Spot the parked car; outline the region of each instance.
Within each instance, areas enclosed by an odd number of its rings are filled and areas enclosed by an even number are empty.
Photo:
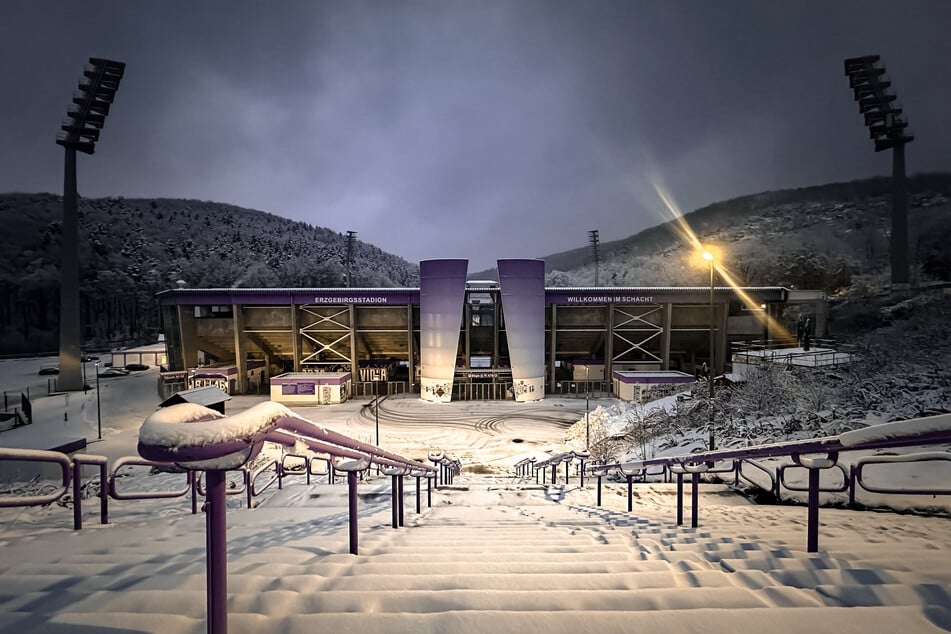
[[[43,364],[39,370],[38,374],[43,375],[59,375],[59,368],[58,364]]]
[[[125,369],[131,371],[141,371],[148,370],[149,366],[145,364],[137,363],[126,364]]]
[[[103,371],[99,372],[98,376],[104,378],[108,377],[125,376],[129,374],[129,371],[121,368],[113,368],[104,369]]]

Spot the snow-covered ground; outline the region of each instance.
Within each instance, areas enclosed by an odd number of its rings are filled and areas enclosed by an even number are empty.
[[[578,447],[578,434],[565,432],[585,415],[583,399],[547,399],[541,403],[477,402],[430,404],[411,398],[384,399],[379,411],[380,446],[414,459],[436,449],[458,456],[470,470],[433,494],[433,506],[415,513],[415,483],[406,481],[406,527],[390,528],[389,478],[375,477],[360,485],[360,555],[348,555],[345,486],[289,480],[283,490],[270,489],[256,509],[243,509],[241,495],[231,498],[229,517],[229,623],[231,632],[407,632],[601,632],[608,631],[711,632],[889,631],[936,632],[951,630],[951,526],[947,517],[821,509],[820,553],[805,553],[805,508],[794,506],[755,506],[720,484],[702,486],[699,529],[675,526],[673,488],[662,483],[636,486],[633,513],[627,513],[626,486],[606,484],[601,507],[596,506],[593,481],[543,486],[511,477],[511,466],[523,458]],[[95,499],[84,505],[84,529],[72,532],[72,509],[58,504],[30,509],[0,509],[0,632],[204,632],[204,517],[191,514],[188,500],[178,500],[110,501],[110,525],[99,525]],[[140,424],[158,405],[153,371],[110,379],[100,395],[103,441],[91,442],[86,452],[109,456],[134,455]],[[47,430],[97,437],[96,393],[36,400],[43,418],[28,429],[40,444]],[[363,399],[341,405],[293,409],[302,416],[363,441],[375,441],[377,416]],[[120,482],[124,490],[158,490],[182,487],[182,474],[148,474],[147,469],[132,469]],[[0,362],[0,382],[27,378],[26,362]],[[260,397],[236,397],[226,404],[229,415],[261,402]],[[609,406],[590,420],[619,405],[605,398],[592,404]]]

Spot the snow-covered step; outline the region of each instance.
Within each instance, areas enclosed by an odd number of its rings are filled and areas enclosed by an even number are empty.
[[[872,631],[944,632],[934,621],[942,618],[942,608],[935,608],[932,621],[917,608],[900,606],[891,608],[858,607],[854,608],[784,608],[778,607],[731,610],[717,608],[686,610],[617,611],[587,611],[570,602],[556,610],[530,612],[495,610],[435,611],[428,613],[356,612],[295,613],[284,616],[255,612],[251,613],[234,612],[229,615],[229,633],[234,634],[249,634],[280,631],[289,634],[309,634],[322,631],[355,632],[372,632],[376,634],[437,634],[447,632],[559,632],[611,631],[626,632],[776,631],[777,623],[796,623],[798,631],[826,631],[832,622],[838,634],[867,634]],[[154,631],[154,619],[150,614],[118,613],[65,612],[58,615],[55,624],[89,627],[91,631],[124,628],[135,631]],[[163,634],[198,634],[204,631],[204,623],[182,616],[163,620]],[[49,625],[38,629],[27,620],[16,624],[18,632],[50,632]],[[5,614],[0,625],[11,618]]]

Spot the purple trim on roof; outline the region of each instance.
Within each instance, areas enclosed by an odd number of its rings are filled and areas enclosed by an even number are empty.
[[[683,288],[679,289],[665,288],[546,288],[545,299],[547,305],[593,305],[616,304],[626,305],[643,304],[659,304],[672,303],[676,304],[705,303],[709,302],[709,288]],[[756,302],[785,301],[786,290],[780,287],[768,288],[742,289],[745,293]],[[732,288],[718,286],[715,290],[715,301],[722,302],[740,298]]]
[[[420,292],[419,288],[377,288],[355,289],[329,288],[294,289],[173,289],[161,291],[158,296],[162,305],[312,305],[372,305],[391,306],[420,305]],[[570,305],[626,304],[705,303],[709,300],[709,290],[702,287],[679,288],[625,287],[604,287],[600,288],[546,288],[545,293],[545,304]],[[742,288],[755,302],[786,301],[787,290],[780,287]],[[717,301],[740,298],[731,288],[720,287],[714,292]]]
[[[419,304],[419,290],[410,288],[388,289],[371,289],[177,289],[160,292],[159,297],[162,305],[292,305],[351,305],[396,306],[415,305]]]

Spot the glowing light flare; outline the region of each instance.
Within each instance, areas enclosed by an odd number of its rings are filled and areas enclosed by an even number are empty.
[[[651,179],[651,183],[658,196],[663,203],[668,213],[668,218],[674,222],[673,230],[682,240],[690,245],[694,251],[702,251],[703,247],[696,235],[685,219],[679,207],[656,177]]]
[[[781,323],[769,315],[765,309],[765,304],[761,304],[749,296],[737,283],[730,273],[728,269],[720,264],[715,263],[714,268],[720,276],[742,301],[746,308],[752,311],[754,316],[760,321],[765,324],[769,333],[774,333],[773,337],[790,338],[793,336]]]
[[[696,268],[708,269],[712,264],[715,268],[718,263],[723,262],[726,258],[722,250],[715,245],[707,243],[700,245],[699,249],[693,253],[692,260],[692,265]]]
[[[666,209],[670,218],[673,222],[673,230],[692,250],[696,259],[696,265],[706,268],[711,264],[720,277],[736,294],[744,304],[747,309],[754,311],[754,315],[766,326],[769,332],[784,338],[792,337],[791,333],[779,322],[768,314],[760,303],[755,301],[745,292],[739,286],[730,272],[723,264],[723,254],[714,245],[704,245],[690,226],[677,204],[655,176],[651,181],[652,186]]]

